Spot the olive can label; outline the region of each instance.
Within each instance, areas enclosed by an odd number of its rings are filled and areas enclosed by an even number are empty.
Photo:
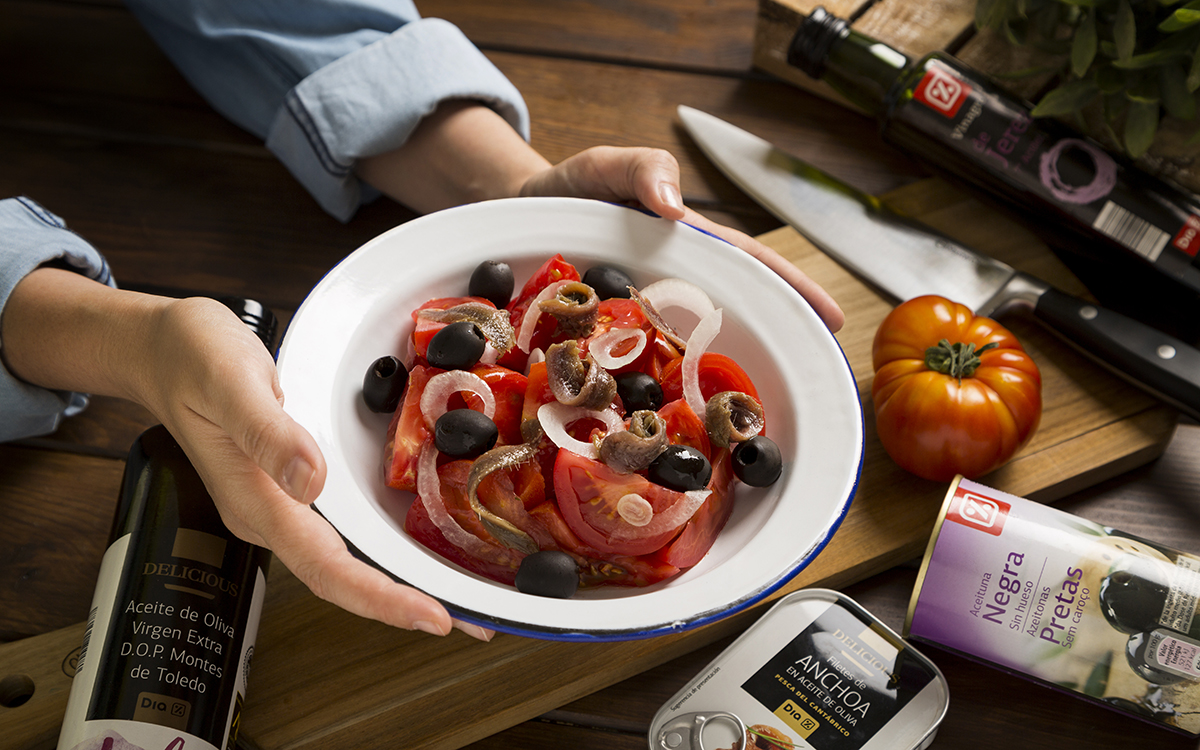
[[[1200,558],[962,478],[952,483],[923,560],[904,629],[905,637],[960,653],[1111,708],[1190,734],[1200,734],[1200,623],[1196,610],[1200,595]]]
[[[948,705],[948,693],[944,678],[934,665],[856,603],[835,591],[808,588],[783,598],[689,684],[660,709],[651,726],[650,747],[665,750],[695,747],[734,749],[741,748],[855,750],[887,747],[912,750],[930,743]]]

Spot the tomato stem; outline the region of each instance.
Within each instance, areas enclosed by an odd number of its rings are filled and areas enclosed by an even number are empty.
[[[925,354],[925,364],[932,370],[955,377],[960,383],[963,377],[971,377],[977,368],[982,364],[978,355],[999,345],[995,341],[985,345],[976,352],[975,343],[966,343],[958,342],[951,345],[947,339],[941,339],[937,345],[927,348]]]

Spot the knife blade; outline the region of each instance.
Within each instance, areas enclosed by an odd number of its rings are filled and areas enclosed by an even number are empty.
[[[677,111],[686,130],[718,169],[769,212],[798,231],[814,245],[878,289],[899,301],[934,293],[970,307],[979,315],[993,317],[1015,310],[1023,310],[1086,355],[1137,386],[1195,418],[1200,419],[1200,350],[1138,321],[1066,293],[1040,279],[980,253],[928,227],[892,211],[878,199],[840,181],[750,133],[705,112],[681,105]]]

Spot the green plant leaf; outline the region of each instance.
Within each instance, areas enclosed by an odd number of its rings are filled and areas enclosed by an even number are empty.
[[[1189,2],[1189,6],[1177,9],[1157,26],[1158,30],[1169,33],[1183,30],[1200,23],[1200,8],[1196,8],[1188,7],[1193,4]]]
[[[1089,11],[1084,16],[1075,33],[1071,53],[1071,69],[1075,76],[1082,78],[1087,72],[1096,56],[1097,46],[1097,40],[1094,13]]]
[[[1115,18],[1113,22],[1113,38],[1116,48],[1118,60],[1125,61],[1133,56],[1136,46],[1137,29],[1135,17],[1128,0],[1119,0]]]
[[[1200,86],[1200,52],[1193,55],[1187,78],[1187,86],[1190,91],[1196,91]]]
[[[1183,58],[1185,54],[1182,50],[1172,49],[1162,49],[1115,60],[1112,65],[1118,68],[1128,70],[1142,70],[1160,66]]]
[[[1162,101],[1157,74],[1145,74],[1129,84],[1125,89],[1126,98],[1135,103],[1158,104]]]
[[[1187,88],[1186,74],[1181,66],[1171,65],[1159,69],[1159,86],[1162,103],[1164,108],[1169,115],[1184,120],[1194,119],[1196,115],[1195,99]]]
[[[1156,134],[1160,117],[1158,104],[1138,101],[1132,101],[1126,117],[1124,129],[1124,142],[1127,153],[1134,158],[1142,157],[1152,144]]]
[[[1084,108],[1099,94],[1099,89],[1091,79],[1083,79],[1068,82],[1048,92],[1037,104],[1032,111],[1033,117],[1049,117],[1066,115]]]
[[[1129,79],[1128,75],[1124,72],[1108,64],[1096,67],[1093,74],[1093,78],[1102,94],[1113,94],[1121,92],[1125,89]]]

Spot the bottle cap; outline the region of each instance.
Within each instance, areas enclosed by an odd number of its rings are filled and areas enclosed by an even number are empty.
[[[259,301],[247,298],[237,297],[224,297],[219,300],[233,311],[259,338],[270,352],[274,353],[274,346],[278,322],[273,312]]]
[[[822,7],[818,6],[802,21],[789,46],[787,57],[788,64],[798,68],[814,79],[820,79],[825,72],[827,57],[833,45],[849,34],[848,22],[829,13]]]

